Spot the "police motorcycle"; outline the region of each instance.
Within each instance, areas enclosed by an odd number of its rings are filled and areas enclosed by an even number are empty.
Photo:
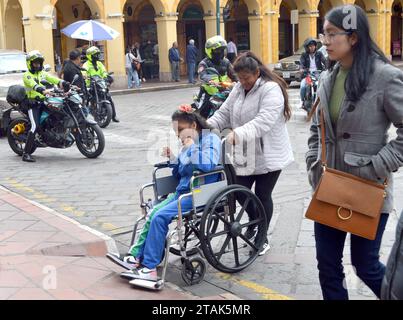
[[[89,109],[94,118],[101,128],[106,128],[110,123],[112,119],[114,102],[113,101],[110,92],[110,87],[114,80],[112,76],[114,72],[111,72],[106,79],[102,78],[99,76],[94,76],[90,77],[89,99],[88,104]]]
[[[191,105],[198,113],[206,119],[212,117],[214,113],[218,110],[228,97],[235,83],[227,81],[221,82],[210,81],[200,87],[199,93],[193,97],[193,102]],[[210,95],[207,91],[205,85],[216,89],[214,94]],[[220,76],[216,69],[212,68],[207,68],[207,72]]]
[[[309,114],[316,99],[318,86],[319,83],[320,73],[319,71],[316,71],[312,72],[306,72],[305,80],[306,82],[306,90],[305,99],[304,99],[302,108]]]
[[[7,127],[6,131],[9,144],[11,148],[17,155],[22,156],[29,132],[31,128],[28,112],[31,103],[38,103],[38,107],[42,107],[42,112],[40,118],[40,125],[35,136],[35,141],[32,153],[38,148],[44,148],[49,147],[63,149],[71,147],[76,143],[78,149],[86,158],[96,158],[101,155],[104,150],[105,144],[105,138],[102,131],[92,116],[87,114],[82,104],[83,100],[78,91],[78,87],[72,85],[68,91],[61,90],[54,86],[46,96],[43,102],[29,101],[24,87],[17,85],[9,88],[6,100],[12,106],[3,113],[3,120]],[[53,86],[45,81],[40,82],[49,89]],[[16,111],[18,116],[12,119],[11,114]],[[73,83],[79,78],[74,78]]]

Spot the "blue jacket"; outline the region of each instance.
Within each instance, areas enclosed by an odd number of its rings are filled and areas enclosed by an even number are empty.
[[[170,63],[174,62],[178,62],[180,61],[180,57],[179,50],[173,47],[169,49],[169,59]]]
[[[198,51],[196,47],[193,45],[189,45],[191,44],[187,45],[186,56],[186,62],[189,63],[196,63],[198,55]]]
[[[221,143],[220,139],[216,134],[210,133],[204,133],[196,143],[182,150],[175,162],[170,164],[173,168],[172,175],[178,178],[179,183],[176,189],[177,193],[181,194],[189,192],[190,188],[190,181],[194,171],[208,172],[214,170],[220,161],[221,155]],[[208,176],[205,179],[204,184],[206,184],[218,181],[219,174]]]

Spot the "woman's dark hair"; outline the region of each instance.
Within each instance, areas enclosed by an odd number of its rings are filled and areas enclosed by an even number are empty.
[[[197,113],[193,112],[189,113],[180,111],[181,110],[176,110],[173,114],[171,118],[172,121],[178,121],[185,122],[191,124],[194,122],[196,123],[198,132],[202,132],[202,130],[207,129],[212,130],[212,127],[207,124],[206,120],[202,116]]]
[[[325,19],[336,27],[350,33],[349,37],[354,33],[357,37],[357,43],[352,47],[353,57],[353,64],[345,82],[345,90],[347,97],[350,101],[358,101],[366,89],[373,72],[374,63],[376,59],[380,59],[386,63],[390,63],[382,51],[371,38],[368,19],[363,9],[356,5],[344,5],[334,8],[326,14]],[[330,69],[332,70],[337,61],[330,61]],[[352,20],[348,20],[349,15],[355,14],[352,18]],[[347,26],[346,21],[350,21]]]
[[[69,54],[69,59],[73,61],[77,59],[81,56],[81,52],[77,49],[72,50]]]
[[[287,90],[287,83],[281,78],[269,70],[255,54],[251,50],[243,53],[238,56],[234,63],[234,71],[237,73],[242,72],[255,73],[258,69],[260,72],[260,77],[267,81],[272,81],[276,83],[280,86],[284,97],[284,115],[287,122],[291,117],[291,109],[289,103],[288,95]]]

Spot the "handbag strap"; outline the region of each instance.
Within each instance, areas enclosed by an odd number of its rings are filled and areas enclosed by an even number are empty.
[[[325,137],[325,122],[323,108],[320,111],[320,117],[321,135],[321,143],[322,161],[322,165],[325,169],[327,166],[326,150]],[[317,103],[318,106],[320,102],[319,96],[316,101]]]

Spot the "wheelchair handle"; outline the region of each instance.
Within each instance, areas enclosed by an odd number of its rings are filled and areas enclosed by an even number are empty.
[[[170,163],[170,161],[168,161],[164,162],[158,163],[153,166],[156,168],[165,168],[169,167]]]

